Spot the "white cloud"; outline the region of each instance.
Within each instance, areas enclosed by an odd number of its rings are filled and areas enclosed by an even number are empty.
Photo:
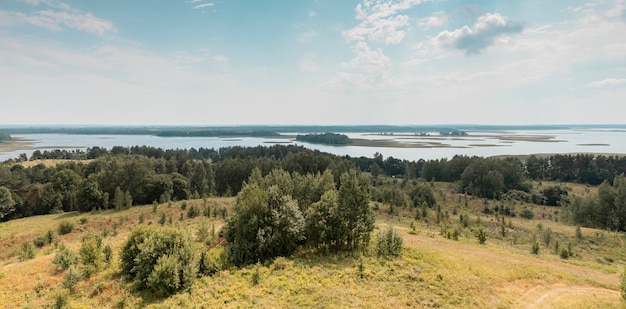
[[[472,28],[467,26],[451,31],[446,30],[441,32],[431,41],[435,45],[447,48],[452,48],[464,51],[466,55],[480,53],[493,44],[497,38],[510,33],[519,33],[523,31],[523,26],[518,23],[511,22],[508,18],[497,13],[488,13],[478,17]]]
[[[75,13],[64,11],[43,10],[30,14],[26,14],[19,12],[12,12],[0,11],[4,25],[12,26],[28,24],[40,27],[53,31],[59,31],[65,28],[70,28],[96,34],[102,36],[108,33],[117,31],[111,22],[99,18],[94,16],[90,13]]]
[[[406,15],[398,15],[398,12],[408,9],[415,5],[422,3],[422,0],[404,0],[399,2],[395,2],[391,0],[376,0],[378,1],[365,0],[362,4],[358,4],[355,9],[356,19],[361,21],[356,27],[342,32],[343,36],[350,41],[357,41],[370,40],[388,44],[398,44],[405,38],[406,34],[405,28],[409,25],[410,18]]]
[[[389,74],[392,67],[391,59],[384,54],[381,48],[373,50],[368,46],[366,42],[357,42],[352,48],[354,56],[349,62],[342,63],[341,66],[346,71],[337,73],[330,82],[326,83],[327,87],[335,89],[345,88],[359,90],[368,90],[383,87],[389,82]]]
[[[316,56],[315,54],[311,53],[307,54],[305,54],[300,60],[298,64],[299,70],[305,72],[317,72],[320,70],[318,65],[315,60]]]
[[[313,18],[317,16],[317,15],[316,11],[311,11],[308,13],[308,17],[311,18]]]
[[[210,7],[212,7],[216,4],[212,3],[205,3],[197,5],[193,7],[191,8],[193,9],[200,9]]]
[[[417,24],[419,28],[424,29],[430,28],[433,27],[438,27],[442,26],[446,24],[448,20],[448,17],[446,13],[442,11],[436,11],[438,12],[434,12],[431,16],[423,18],[418,19]]]
[[[607,79],[592,82],[587,84],[588,87],[600,87],[619,86],[626,85],[626,79],[609,78]]]

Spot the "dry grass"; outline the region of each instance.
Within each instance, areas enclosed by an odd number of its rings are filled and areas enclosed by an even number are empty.
[[[131,307],[169,308],[174,307],[255,307],[268,308],[301,307],[326,308],[330,307],[395,308],[413,307],[478,308],[582,308],[592,307],[613,308],[624,306],[619,291],[619,278],[626,262],[622,235],[582,228],[584,239],[574,245],[575,256],[567,260],[562,259],[543,244],[539,255],[530,255],[530,244],[533,238],[542,235],[537,226],[540,222],[543,231],[550,229],[562,244],[574,240],[575,228],[550,219],[532,220],[513,218],[505,238],[499,235],[499,222],[481,213],[483,200],[468,200],[468,206],[464,206],[464,199],[453,193],[449,184],[435,182],[434,189],[442,209],[451,213],[456,206],[459,214],[470,215],[471,225],[462,230],[458,241],[440,235],[441,227],[436,224],[433,210],[429,215],[429,223],[412,219],[413,210],[399,208],[399,215],[388,216],[386,204],[378,210],[377,228],[383,229],[392,224],[404,239],[405,248],[401,257],[396,259],[381,259],[376,257],[372,248],[362,256],[358,253],[323,254],[303,250],[291,257],[238,269],[234,268],[197,280],[190,293],[181,293],[166,299],[155,298],[147,293],[134,291],[131,285],[120,279],[117,258],[112,264],[78,285],[68,298],[71,307],[116,307],[122,304]],[[161,212],[172,218],[173,223],[194,233],[199,222],[209,219],[202,217],[180,221],[181,201],[170,205],[160,204],[154,213],[151,205],[120,211],[105,211],[97,213],[49,215],[15,220],[0,224],[0,245],[3,251],[18,251],[20,244],[57,227],[60,221],[69,220],[75,223],[76,231],[58,238],[73,251],[78,251],[81,237],[90,231],[109,231],[103,242],[112,245],[115,257],[129,232],[143,216],[143,224],[158,224]],[[60,289],[64,273],[57,273],[51,265],[55,252],[52,244],[37,250],[35,259],[19,263],[16,255],[0,254],[0,307],[26,307],[37,308],[50,306]],[[489,236],[485,245],[479,245],[472,231],[479,227],[485,228]],[[212,207],[229,208],[235,199],[207,199]],[[458,225],[458,216],[450,215],[442,224],[452,229]],[[219,215],[209,218],[218,230],[223,223]],[[187,201],[187,207],[204,205],[204,200]],[[253,284],[252,275],[258,271],[259,283]],[[585,193],[585,187],[572,186],[572,190]],[[81,218],[88,219],[84,224],[79,223]]]

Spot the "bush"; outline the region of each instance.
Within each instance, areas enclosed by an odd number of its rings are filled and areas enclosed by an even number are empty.
[[[226,269],[228,264],[228,260],[227,251],[224,250],[224,248],[216,248],[208,251],[203,250],[200,256],[199,263],[199,267],[198,272],[202,275],[212,275],[222,270]]]
[[[170,228],[158,228],[151,226],[139,226],[132,230],[128,238],[122,247],[120,254],[122,274],[126,275],[135,280],[140,288],[149,289],[161,296],[170,295],[182,290],[189,289],[195,280],[198,269],[194,245],[190,235],[181,230]]]
[[[395,257],[400,256],[402,249],[403,243],[403,239],[398,233],[394,231],[392,227],[388,227],[390,228],[385,232],[379,232],[377,238],[377,254],[382,257],[393,256]]]
[[[539,243],[536,241],[534,241],[534,242],[531,249],[531,253],[535,255],[538,255],[539,254],[540,246],[539,248]]]
[[[535,214],[534,213],[532,210],[532,209],[525,207],[520,212],[520,217],[527,219],[533,219]]]
[[[200,216],[200,211],[198,207],[194,204],[192,204],[189,208],[187,212],[187,217],[191,219],[197,217],[199,214]]]
[[[53,308],[57,309],[61,309],[66,307],[68,304],[69,292],[67,289],[63,289],[58,292],[57,292],[55,296],[55,300],[53,306]]]
[[[59,235],[63,235],[71,233],[73,231],[74,227],[73,223],[72,223],[68,221],[62,221],[59,225],[58,229]]]
[[[107,244],[103,249],[102,251],[104,256],[104,262],[109,265],[112,260],[112,250],[111,246]]]
[[[566,248],[562,248],[560,251],[560,258],[564,259],[568,259],[570,257],[570,253]]]
[[[91,266],[96,270],[100,268],[102,255],[101,249],[102,245],[102,239],[100,235],[90,233],[81,239],[81,247],[79,251],[79,255],[82,263],[86,266]]]
[[[35,247],[32,242],[26,242],[22,244],[20,254],[20,261],[25,261],[34,258],[36,254]]]
[[[486,232],[481,228],[479,228],[476,233],[476,236],[480,244],[484,244],[486,242],[487,236]]]
[[[34,239],[33,240],[33,244],[38,248],[40,248],[47,244],[47,239],[45,235],[41,235],[43,236],[39,236]]]
[[[79,270],[73,267],[70,267],[65,277],[62,282],[62,286],[65,288],[70,289],[68,290],[73,291],[74,287],[83,279],[83,273]]]
[[[66,270],[71,266],[75,264],[78,260],[78,258],[75,254],[62,244],[61,244],[52,262],[56,266],[58,270],[62,271]]]

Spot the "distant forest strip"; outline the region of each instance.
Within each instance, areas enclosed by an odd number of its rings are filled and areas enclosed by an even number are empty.
[[[296,141],[306,142],[313,143],[329,145],[347,145],[351,143],[351,139],[346,135],[327,132],[322,134],[312,134],[300,135],[300,134],[296,136]]]
[[[375,125],[332,125],[326,126],[304,125],[286,125],[282,126],[272,125],[259,125],[253,126],[246,126],[0,126],[0,131],[12,134],[43,134],[48,133],[71,134],[102,134],[121,135],[125,134],[142,135],[191,136],[219,136],[227,134],[233,136],[260,136],[250,134],[258,134],[263,131],[266,137],[268,132],[275,133],[291,133],[295,132],[306,133],[343,132],[390,133],[399,133],[448,132],[457,134],[469,130],[480,131],[525,130],[553,130],[576,129],[626,129],[626,125],[535,125],[531,126],[497,125]]]

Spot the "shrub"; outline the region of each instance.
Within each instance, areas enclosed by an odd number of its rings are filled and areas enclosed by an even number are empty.
[[[66,307],[68,304],[69,292],[67,289],[63,289],[58,292],[57,292],[55,296],[55,300],[53,306],[53,308],[57,309],[61,309]]]
[[[535,214],[534,213],[532,210],[532,209],[525,207],[520,212],[520,217],[527,219],[533,219]]]
[[[87,266],[93,266],[96,270],[100,268],[101,264],[101,260],[102,254],[101,250],[102,244],[102,239],[100,235],[90,233],[85,236],[81,239],[81,247],[79,251],[79,255],[82,263]]]
[[[122,247],[120,254],[122,274],[126,275],[135,280],[140,288],[149,289],[161,296],[170,295],[182,290],[189,289],[195,280],[198,269],[194,245],[190,235],[181,230],[170,228],[158,228],[151,226],[139,226],[132,230],[128,238]]]
[[[57,269],[61,271],[66,270],[71,266],[75,264],[78,260],[78,258],[75,254],[62,244],[61,244],[52,262],[57,268]]]
[[[40,248],[47,244],[47,239],[45,235],[41,235],[43,236],[39,236],[34,239],[33,240],[33,244],[38,248]]]
[[[536,241],[534,241],[534,242],[531,249],[531,253],[535,255],[538,255],[539,254],[540,246],[539,248],[539,243]]]
[[[189,208],[187,212],[187,217],[190,218],[194,218],[200,215],[200,211],[198,207],[194,204],[192,204]]]
[[[62,282],[62,286],[67,289],[68,289],[73,292],[74,287],[83,279],[83,275],[82,271],[79,270],[74,267],[70,267],[65,277]]]
[[[20,261],[25,261],[34,258],[36,254],[35,247],[32,242],[26,242],[22,244],[20,254]]]
[[[112,250],[111,246],[107,244],[103,249],[102,251],[104,256],[104,262],[109,265],[112,260]]]
[[[395,257],[400,256],[402,249],[403,243],[403,239],[398,233],[394,231],[392,227],[388,227],[390,228],[385,232],[379,232],[377,238],[377,254],[382,257],[393,256]]]
[[[80,223],[82,224],[86,224],[88,221],[89,220],[85,217],[81,217],[79,220]]]
[[[71,233],[73,231],[74,227],[73,223],[72,223],[68,221],[62,221],[59,225],[58,229],[59,235],[63,235]]]
[[[222,270],[226,269],[228,264],[228,260],[227,251],[224,250],[224,248],[215,248],[209,251],[203,250],[201,253],[199,261],[199,265],[198,270],[199,274],[204,275],[212,275]]]
[[[560,257],[563,259],[568,259],[570,255],[569,251],[565,248],[562,248],[560,251]]]
[[[481,228],[479,228],[476,233],[476,236],[480,244],[484,244],[486,242],[487,236],[486,232]]]

